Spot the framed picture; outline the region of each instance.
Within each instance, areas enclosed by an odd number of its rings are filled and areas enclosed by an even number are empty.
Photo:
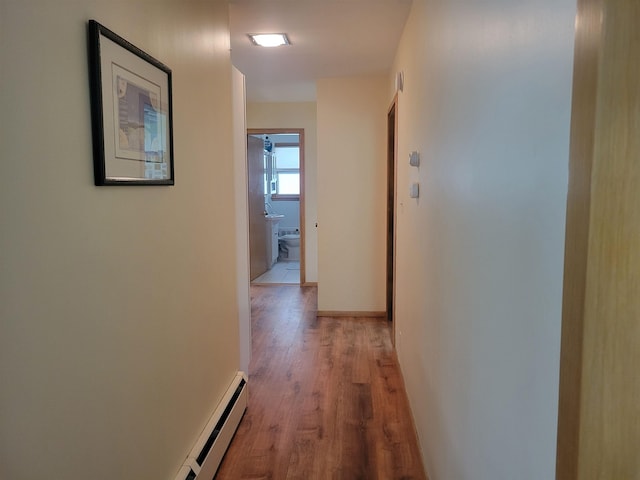
[[[95,185],[174,185],[174,166],[172,132],[172,114],[171,69],[94,20],[89,20],[89,60]]]

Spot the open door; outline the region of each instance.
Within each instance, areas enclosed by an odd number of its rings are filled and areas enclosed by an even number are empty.
[[[249,235],[250,265],[250,279],[251,281],[258,277],[267,271],[267,264],[266,247],[267,243],[264,211],[265,207],[264,192],[264,159],[263,150],[264,144],[261,138],[254,137],[249,135],[247,139],[248,195]]]

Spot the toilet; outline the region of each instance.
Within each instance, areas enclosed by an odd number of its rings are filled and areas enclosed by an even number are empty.
[[[288,233],[278,237],[280,253],[280,259],[287,261],[300,261],[300,235],[296,233]]]

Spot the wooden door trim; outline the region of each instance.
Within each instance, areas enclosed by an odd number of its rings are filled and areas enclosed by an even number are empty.
[[[386,307],[388,320],[392,322],[392,341],[395,346],[395,309],[396,287],[396,228],[397,220],[396,204],[397,190],[396,186],[397,182],[398,119],[398,94],[396,93],[388,109],[387,116],[387,193],[386,264]],[[393,125],[390,125],[391,118],[393,115]]]
[[[640,442],[640,423],[638,419],[640,400],[640,381],[636,371],[640,360],[638,321],[640,302],[637,292],[640,257],[637,253],[637,232],[640,225],[640,166],[637,161],[640,149],[637,127],[640,121],[639,104],[640,65],[637,61],[640,39],[637,34],[637,0],[578,0],[574,65],[563,294],[556,476],[558,480],[637,478],[640,467],[637,446]]]

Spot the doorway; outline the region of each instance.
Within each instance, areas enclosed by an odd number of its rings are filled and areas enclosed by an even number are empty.
[[[393,322],[394,318],[395,282],[395,184],[397,157],[397,146],[396,142],[397,134],[397,95],[396,95],[388,112],[387,125],[387,229],[386,252],[386,311],[388,321]],[[392,328],[392,339],[395,344],[395,328]]]
[[[304,171],[304,129],[273,129],[247,129],[248,196],[249,214],[250,277],[251,284],[305,284]]]

